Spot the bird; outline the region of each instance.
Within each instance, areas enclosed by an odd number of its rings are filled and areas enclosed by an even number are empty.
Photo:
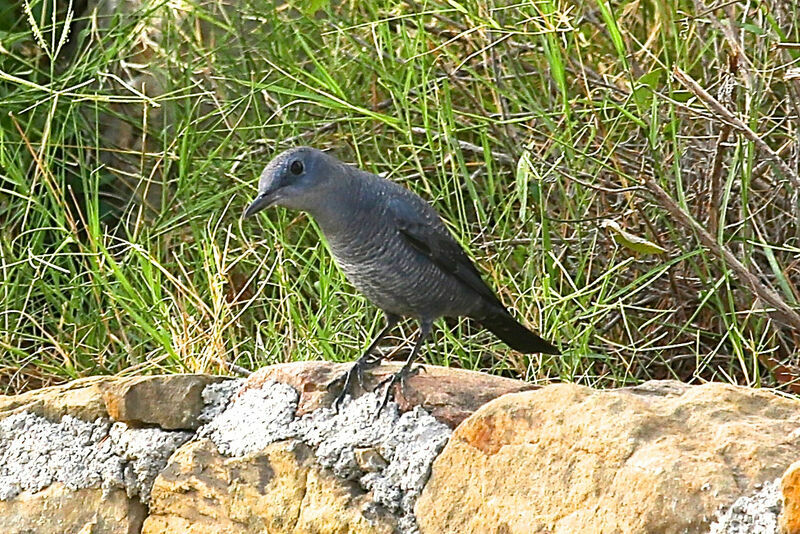
[[[377,386],[388,384],[378,413],[384,408],[395,385],[405,386],[406,379],[413,374],[412,365],[432,330],[434,321],[441,317],[470,317],[513,349],[525,353],[561,354],[558,348],[518,322],[485,282],[465,251],[449,231],[437,211],[421,197],[402,185],[347,164],[327,153],[311,147],[301,146],[283,151],[269,162],[260,175],[257,195],[243,213],[243,218],[249,218],[269,207],[278,206],[305,212],[316,221],[327,242],[334,260],[349,282],[385,315],[385,325],[350,370],[331,382],[328,387],[343,386],[332,407],[337,410],[357,380],[363,389],[363,372],[378,365],[383,357],[373,353],[382,339],[403,319],[415,319],[420,325],[408,359],[399,371]]]

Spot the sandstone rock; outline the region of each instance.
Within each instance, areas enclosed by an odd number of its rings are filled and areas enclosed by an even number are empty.
[[[147,503],[151,486],[173,452],[191,437],[191,433],[183,431],[167,431],[155,428],[130,428],[122,422],[112,423],[104,418],[91,423],[66,415],[58,422],[53,422],[38,415],[26,412],[14,415],[0,421],[0,500],[12,500],[25,491],[37,492],[55,483],[62,483],[73,490],[89,488],[123,489],[128,496]]]
[[[237,382],[199,376],[83,379],[68,385],[0,399],[0,440],[13,440],[0,464],[0,478],[9,484],[0,505],[0,532],[135,533],[143,525],[143,533],[303,533],[414,532],[418,521],[420,532],[565,533],[582,532],[659,533],[708,532],[709,526],[722,534],[773,532],[780,507],[775,479],[784,473],[781,487],[786,505],[781,521],[783,532],[797,532],[799,464],[787,470],[800,449],[800,402],[763,391],[717,384],[691,386],[669,381],[604,392],[565,383],[527,392],[528,384],[433,366],[410,379],[405,395],[399,390],[396,397],[408,411],[401,414],[393,403],[377,417],[378,397],[367,394],[346,402],[336,414],[327,406],[337,392],[327,392],[326,384],[348,368],[348,364],[297,363],[274,366],[258,372],[237,392]],[[142,470],[143,451],[157,448],[159,435],[183,434],[170,450],[192,434],[149,427],[195,428],[202,407],[207,422],[192,441],[180,446],[162,470],[168,451]],[[432,476],[415,506],[430,465],[451,431],[413,405],[426,406],[452,426],[487,398],[495,398],[462,422],[432,468]],[[368,388],[399,367],[393,363],[368,374]],[[19,413],[26,410],[55,421],[68,414],[58,425]],[[131,428],[105,419],[109,415],[146,428]],[[57,470],[58,458],[77,479]],[[308,416],[296,418],[297,405],[303,406]],[[140,500],[147,501],[152,503],[149,518]],[[69,443],[52,438],[64,430]],[[82,485],[84,479],[108,492]],[[150,494],[150,480],[161,469]],[[205,383],[206,405],[201,402]]]
[[[137,501],[128,499],[124,491],[114,490],[106,494],[100,489],[85,489],[77,490],[69,489],[60,483],[56,483],[39,492],[26,492],[9,501],[0,501],[0,522],[3,534],[84,534],[135,534],[139,533],[146,514],[146,507]]]
[[[204,388],[209,384],[227,380],[223,377],[194,374],[147,376],[125,379],[118,379],[103,386],[103,398],[107,412],[112,419],[132,425],[153,424],[163,429],[195,429],[199,427],[198,417],[204,408],[202,393]]]
[[[781,490],[783,502],[783,509],[780,518],[780,529],[783,534],[800,534],[800,461],[796,461],[785,472],[781,480]]]
[[[189,534],[302,533],[392,533],[395,529],[394,517],[380,509],[369,506],[365,493],[354,484],[337,478],[317,466],[308,447],[296,441],[277,442],[267,446],[260,452],[236,458],[223,457],[210,440],[201,439],[179,448],[152,489],[150,515],[144,523],[143,534],[185,533]]]
[[[177,376],[93,379],[14,399],[6,399],[8,412],[16,414],[0,422],[0,498],[10,505],[27,492],[46,491],[60,481],[80,494],[85,487],[126,488],[131,507],[141,502],[152,503],[152,513],[146,528],[153,532],[414,532],[413,505],[424,484],[432,462],[452,431],[419,408],[400,413],[393,402],[377,416],[380,398],[373,393],[345,402],[338,414],[326,407],[301,420],[295,416],[299,395],[292,387],[270,381],[237,394],[239,383],[210,377]],[[67,414],[58,422],[22,410],[33,407],[52,417],[73,408],[61,399],[84,398],[93,411],[76,411],[98,417],[89,422]],[[207,423],[200,432],[203,437],[178,449],[164,468],[169,456],[191,433],[154,427],[195,427],[201,414]],[[87,500],[83,511],[91,518],[72,531],[102,532],[102,524],[91,519],[93,502]],[[149,435],[178,439],[170,449]],[[146,452],[168,451],[151,462]],[[204,443],[210,450],[198,449],[198,443]],[[153,477],[160,472],[152,494]],[[127,428],[130,422],[144,428]],[[55,518],[62,513],[50,511]]]
[[[51,533],[134,534],[140,531],[147,509],[143,502],[147,502],[151,484],[173,451],[190,437],[192,433],[154,428],[129,428],[125,423],[109,421],[109,412],[137,423],[162,424],[167,427],[195,427],[202,403],[197,401],[204,385],[221,379],[203,376],[132,377],[97,377],[77,380],[67,385],[52,387],[15,396],[0,396],[0,532]]]
[[[57,421],[67,414],[85,421],[93,421],[98,418],[107,416],[103,395],[103,390],[106,385],[116,380],[112,377],[90,377],[73,381],[67,384],[40,389],[13,396],[6,396],[0,395],[0,420],[11,415],[27,411],[41,416],[53,421]]]
[[[40,389],[13,396],[0,396],[0,420],[11,415],[27,411],[41,416],[52,421],[57,421],[67,414],[85,421],[92,421],[106,417],[132,425],[156,425],[164,429],[195,429],[199,426],[198,417],[203,408],[202,392],[206,385],[226,380],[226,378],[207,375],[185,374],[132,377],[92,377],[76,380],[67,384]]]
[[[388,510],[397,516],[398,532],[406,534],[416,534],[414,505],[428,478],[430,466],[452,433],[450,429],[419,407],[400,414],[396,403],[391,402],[378,414],[382,399],[380,393],[366,393],[354,399],[347,398],[337,411],[324,407],[298,419],[295,415],[300,395],[290,385],[270,381],[257,388],[232,391],[227,388],[228,383],[208,386],[215,393],[206,397],[225,407],[221,410],[211,410],[217,415],[199,430],[199,435],[212,441],[219,452],[228,457],[242,457],[262,451],[269,444],[294,440],[311,447],[317,465],[341,480],[356,483],[366,495],[363,507]],[[231,402],[220,402],[219,389],[228,390]],[[318,514],[312,502],[312,510],[302,510],[301,515]]]
[[[493,376],[473,371],[428,365],[424,369],[407,380],[405,391],[397,387],[395,398],[401,410],[405,411],[419,405],[440,421],[454,428],[479,407],[487,402],[504,394],[530,390],[538,387],[522,381]],[[322,406],[330,406],[340,391],[336,390],[328,391],[326,386],[349,369],[352,364],[338,364],[327,362],[293,362],[274,365],[260,369],[247,379],[247,387],[260,387],[264,382],[273,381],[292,385],[300,394],[298,417]],[[365,386],[370,390],[390,374],[397,372],[403,364],[395,362],[387,362],[365,373]]]
[[[540,390],[507,395],[482,407],[455,430],[453,437],[433,465],[432,476],[415,506],[422,533],[458,532],[553,533],[598,532],[653,533],[707,532],[715,511],[745,493],[753,492],[758,484],[777,478],[796,458],[800,445],[800,402],[777,396],[767,391],[717,384],[691,386],[669,382],[650,382],[643,386],[609,391],[598,391],[570,384],[551,385]]]

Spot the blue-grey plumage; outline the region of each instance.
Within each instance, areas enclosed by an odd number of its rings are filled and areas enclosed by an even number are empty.
[[[351,283],[386,314],[388,325],[358,362],[375,359],[369,353],[400,317],[413,317],[421,323],[420,336],[406,367],[410,365],[434,320],[442,316],[474,318],[513,348],[525,352],[559,353],[558,349],[517,322],[485,283],[469,258],[447,229],[437,212],[419,196],[394,182],[345,164],[330,155],[309,147],[299,147],[282,152],[268,164],[261,174],[258,195],[244,213],[248,217],[269,206],[275,205],[305,211],[317,221],[328,242],[335,261]]]

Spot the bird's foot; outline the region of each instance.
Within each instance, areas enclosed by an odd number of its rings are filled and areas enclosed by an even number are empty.
[[[374,417],[377,419],[390,400],[395,385],[399,383],[403,395],[407,397],[406,390],[406,381],[425,369],[423,365],[418,365],[412,369],[412,365],[409,361],[396,373],[391,375],[383,380],[376,386],[375,391],[384,385],[386,386],[381,404]]]
[[[327,384],[326,389],[329,391],[341,387],[341,391],[332,404],[333,410],[337,413],[347,394],[352,394],[352,390],[356,381],[362,390],[366,390],[364,383],[364,372],[378,365],[381,360],[380,356],[365,354],[356,361],[348,371]]]

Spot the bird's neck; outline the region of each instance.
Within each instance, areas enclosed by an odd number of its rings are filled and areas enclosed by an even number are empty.
[[[368,215],[374,208],[374,201],[369,194],[368,188],[365,188],[363,182],[355,177],[348,177],[348,184],[341,184],[325,192],[323,197],[309,213],[317,222],[329,241],[334,240],[340,235],[346,234],[357,228],[370,223]]]

